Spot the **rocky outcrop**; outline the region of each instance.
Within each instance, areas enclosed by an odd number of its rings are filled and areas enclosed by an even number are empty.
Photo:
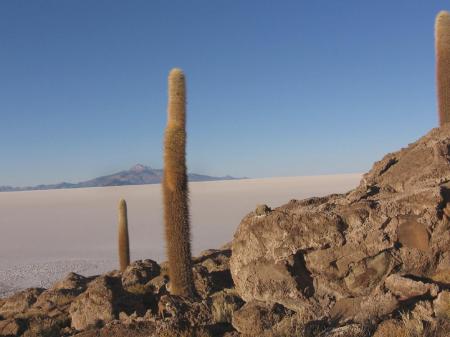
[[[69,336],[209,336],[224,335],[235,331],[231,324],[233,313],[238,310],[244,303],[234,290],[229,268],[230,248],[205,251],[194,259],[193,271],[196,276],[198,298],[190,299],[170,295],[166,263],[159,264],[151,260],[136,261],[130,264],[124,272],[113,271],[104,275],[88,278],[77,274],[71,273],[48,289],[31,288],[18,293],[8,298],[0,300],[0,336],[48,337]]]
[[[230,267],[237,292],[246,302],[257,301],[272,304],[280,304],[303,316],[306,320],[335,319],[342,321],[379,321],[402,308],[411,301],[422,299],[431,301],[444,289],[450,285],[450,127],[446,126],[431,132],[406,148],[386,156],[374,165],[371,171],[364,175],[359,187],[345,194],[300,200],[291,200],[288,204],[262,212],[260,207],[243,219],[234,237]]]
[[[171,295],[167,264],[148,260],[132,262],[123,272],[115,271],[100,276],[86,277],[72,273],[49,289],[27,289],[0,301],[0,336],[45,337],[69,336],[90,337],[105,336],[167,337],[171,336],[226,337],[295,337],[398,337],[421,336],[447,337],[450,330],[450,125],[435,130],[401,151],[387,155],[364,176],[359,186],[346,194],[292,201],[278,208],[261,205],[242,220],[232,243],[221,248],[208,250],[193,259],[193,272],[196,294],[195,299]]]

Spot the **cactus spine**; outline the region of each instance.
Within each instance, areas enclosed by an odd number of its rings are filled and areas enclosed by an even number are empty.
[[[441,126],[450,122],[450,13],[446,11],[440,11],[436,18],[435,25],[436,70],[438,104],[439,120],[439,125]]]
[[[169,75],[168,82],[168,119],[165,131],[164,148],[164,171],[162,184],[164,203],[164,213],[166,244],[169,266],[170,290],[172,294],[189,297],[194,296],[194,288],[191,257],[190,230],[190,224],[188,202],[188,187],[185,156],[186,148],[186,119],[185,76],[181,69],[172,69]]]
[[[121,199],[119,203],[119,211],[118,234],[118,250],[120,269],[123,272],[130,263],[130,256],[129,241],[128,228],[127,209],[127,205],[125,199]]]

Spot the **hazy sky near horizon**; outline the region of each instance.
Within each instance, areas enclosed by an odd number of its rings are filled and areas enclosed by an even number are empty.
[[[343,1],[254,1],[168,0],[98,1],[78,0],[28,1],[0,1],[0,185],[23,185],[82,180],[128,168],[136,163],[143,163],[159,169],[162,165],[162,138],[166,120],[167,76],[172,67],[182,67],[186,73],[188,89],[188,165],[190,171],[204,174],[261,177],[363,172],[384,154],[405,146],[437,125],[434,52],[434,18],[440,9],[450,9],[449,1],[384,0],[380,1],[347,0]]]

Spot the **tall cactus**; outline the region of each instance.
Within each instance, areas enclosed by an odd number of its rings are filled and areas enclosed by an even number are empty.
[[[120,269],[123,272],[130,263],[130,258],[129,239],[128,228],[127,209],[127,205],[125,199],[121,199],[119,203],[119,211],[118,234],[118,250]]]
[[[190,228],[188,201],[188,187],[185,156],[186,148],[186,109],[185,76],[181,69],[171,69],[168,80],[168,119],[165,131],[164,148],[164,171],[162,184],[164,203],[164,213],[166,244],[169,266],[170,290],[172,294],[189,297],[194,296],[194,288],[191,257]]]
[[[450,13],[446,11],[440,11],[436,18],[435,25],[436,69],[437,85],[439,120],[440,126],[450,122]]]

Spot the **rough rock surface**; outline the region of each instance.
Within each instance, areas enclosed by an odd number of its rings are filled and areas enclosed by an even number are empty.
[[[107,276],[103,276],[96,279],[90,283],[86,291],[78,297],[71,303],[69,311],[71,318],[71,323],[72,327],[78,330],[82,330],[90,326],[93,326],[109,322],[117,318],[118,314],[117,301],[120,291],[120,286],[117,281],[117,279]]]
[[[122,279],[122,284],[124,288],[131,292],[136,292],[143,291],[147,283],[155,277],[160,275],[160,266],[154,261],[148,259],[141,261],[136,261],[130,264],[121,275]]]
[[[427,294],[433,297],[436,297],[439,291],[439,287],[435,284],[428,284],[397,275],[398,274],[392,274],[386,278],[385,283],[386,288],[389,290],[401,300],[405,300],[419,296],[423,296]]]
[[[217,323],[232,323],[232,317],[234,312],[238,310],[242,307],[244,303],[242,299],[236,294],[234,290],[226,289],[215,293],[210,297],[210,304],[214,322]]]
[[[438,296],[433,302],[434,306],[434,312],[437,317],[439,317],[450,320],[450,291],[442,291]]]
[[[390,319],[383,322],[379,325],[373,337],[408,337],[408,331],[404,324],[401,321],[397,320]]]
[[[287,316],[291,316],[293,312],[278,304],[275,304],[267,307],[266,304],[255,301],[252,301],[247,303],[232,315],[233,326],[241,333],[245,335],[262,335],[267,332],[270,331],[278,330],[278,326]]]
[[[359,187],[345,194],[300,200],[292,200],[287,204],[264,214],[252,212],[243,219],[234,237],[230,267],[237,292],[246,301],[262,301],[268,303],[277,303],[305,316],[308,320],[317,320],[331,317],[358,322],[378,321],[402,308],[411,298],[427,298],[431,300],[443,289],[450,286],[450,126],[434,129],[416,142],[397,152],[386,155],[381,161],[375,163],[371,171],[364,175]]]
[[[37,300],[39,296],[45,289],[39,288],[30,288],[23,291],[19,292],[8,298],[0,303],[0,317],[7,318],[11,318],[23,313],[30,309]]]

